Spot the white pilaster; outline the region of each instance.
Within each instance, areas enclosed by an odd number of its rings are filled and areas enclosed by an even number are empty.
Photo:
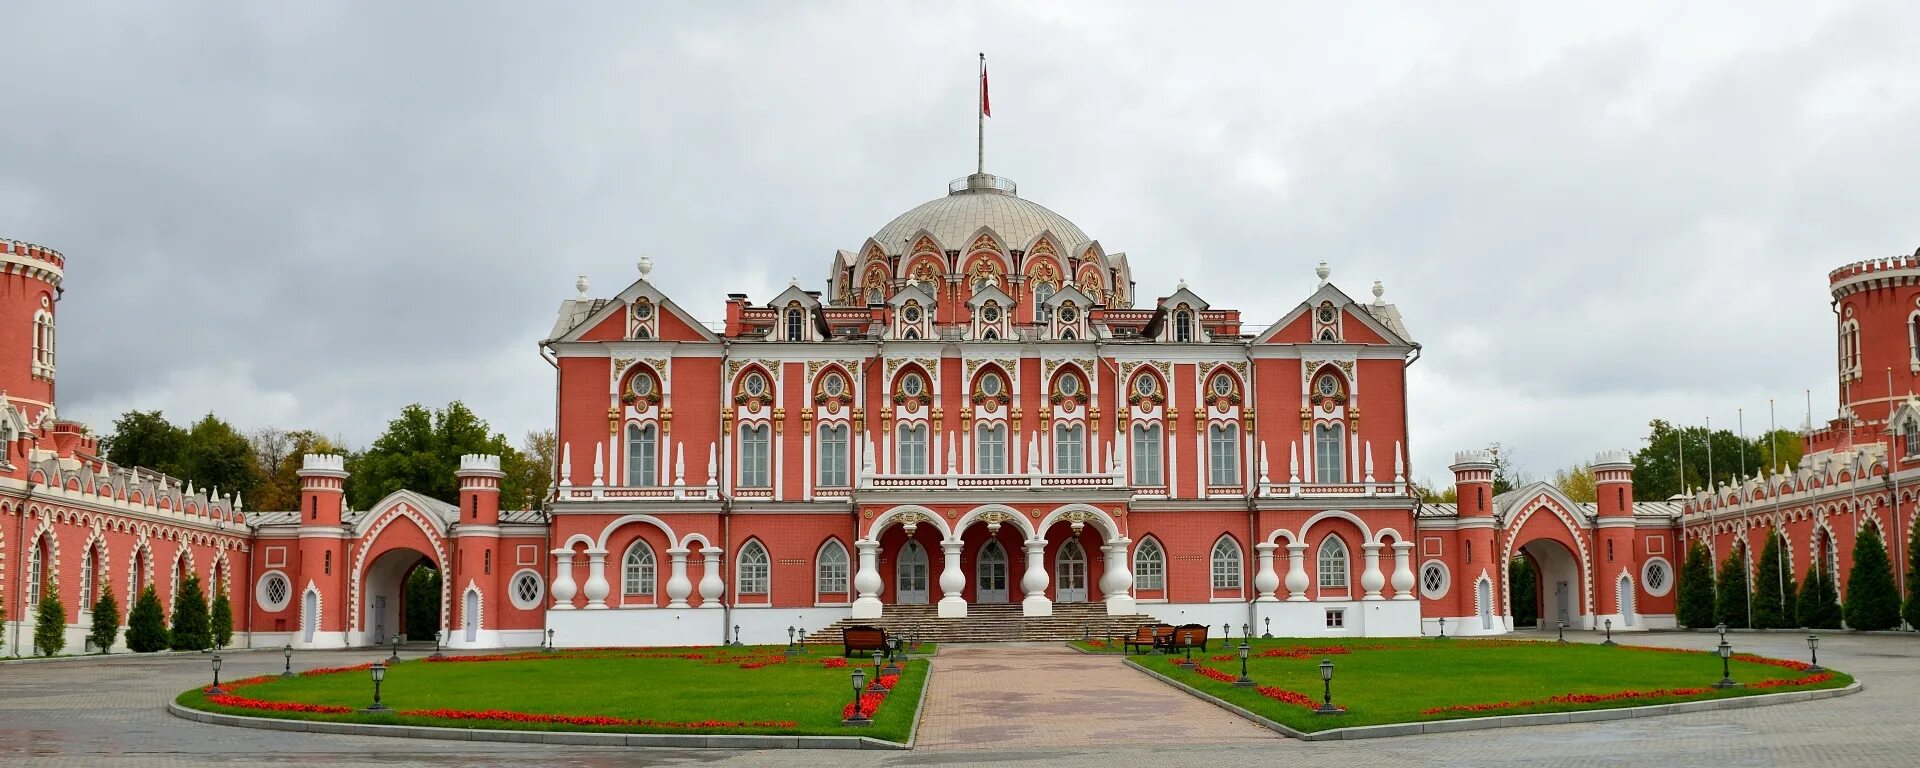
[[[967,616],[968,606],[963,596],[966,580],[961,564],[961,551],[964,543],[956,538],[942,541],[944,559],[942,572],[939,581],[942,592],[942,596],[938,603],[938,617],[943,618],[963,618]]]

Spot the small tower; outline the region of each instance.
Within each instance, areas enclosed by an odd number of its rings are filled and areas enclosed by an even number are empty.
[[[1493,512],[1493,484],[1496,466],[1492,452],[1487,450],[1457,451],[1455,463],[1449,467],[1455,474],[1458,503],[1457,536],[1452,550],[1444,558],[1452,564],[1455,583],[1462,586],[1449,591],[1454,604],[1446,613],[1461,619],[1463,632],[1496,632],[1507,628],[1506,610],[1499,597],[1505,594],[1505,566],[1495,548],[1495,535],[1498,525]]]
[[[462,456],[458,472],[461,514],[460,521],[463,525],[493,526],[499,523],[500,501],[500,482],[504,475],[500,457],[492,455],[470,454]]]
[[[297,595],[311,589],[318,591],[319,614],[314,618],[315,630],[310,641],[301,633],[296,633],[295,641],[300,647],[315,648],[344,647],[347,641],[346,616],[349,565],[346,561],[349,532],[342,528],[344,508],[344,483],[348,476],[344,466],[344,457],[336,454],[307,454],[297,475],[301,478],[299,557],[294,586]]]
[[[1920,388],[1920,250],[1912,256],[1872,259],[1849,264],[1829,272],[1830,291],[1836,316],[1838,392],[1843,417],[1849,412],[1868,424],[1885,424],[1893,404]]]
[[[1597,454],[1592,467],[1595,476],[1597,513],[1600,518],[1631,518],[1633,514],[1632,459],[1626,450],[1603,450]]]
[[[1469,450],[1456,452],[1456,462],[1449,467],[1455,474],[1459,517],[1492,517],[1492,504],[1494,473],[1496,467],[1492,453],[1486,450]]]
[[[344,468],[344,457],[336,454],[309,454],[303,457],[303,466],[297,473],[301,480],[301,510],[300,521],[303,526],[337,526],[341,523],[344,507],[344,482],[348,475]]]
[[[1614,628],[1621,629],[1641,626],[1643,622],[1636,616],[1629,621],[1628,613],[1640,613],[1635,596],[1638,590],[1640,556],[1633,512],[1632,459],[1626,450],[1607,450],[1597,453],[1592,466],[1596,484],[1595,583],[1592,588],[1597,612],[1596,622],[1612,619]]]
[[[478,647],[496,643],[502,604],[499,596],[504,594],[513,569],[500,560],[504,557],[500,544],[500,483],[503,476],[500,456],[480,454],[462,455],[456,475],[459,481],[459,522],[450,530],[456,541],[457,560],[452,575],[454,600],[448,611],[450,623],[446,642],[451,647]]]
[[[64,257],[56,250],[0,237],[0,392],[21,411],[28,423],[36,423],[55,400],[56,361],[55,328],[56,307],[62,292]]]

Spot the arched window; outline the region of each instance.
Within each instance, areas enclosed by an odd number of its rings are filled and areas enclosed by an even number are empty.
[[[1135,549],[1133,567],[1134,585],[1137,590],[1165,590],[1165,553],[1156,540],[1149,538],[1140,543]]]
[[[1323,590],[1348,590],[1349,570],[1348,548],[1340,538],[1330,535],[1324,540],[1317,553],[1318,586]]]
[[[79,611],[90,611],[92,607],[95,577],[94,568],[95,561],[94,557],[93,546],[89,545],[82,553],[80,572]]]
[[[1315,464],[1316,482],[1324,484],[1341,483],[1345,481],[1344,460],[1344,430],[1340,423],[1323,423],[1314,427]]]
[[[1905,421],[1902,431],[1905,456],[1909,458],[1920,456],[1920,421],[1910,416]]]
[[[741,549],[737,571],[737,594],[742,595],[765,595],[769,593],[770,569],[768,553],[759,541],[750,541]]]
[[[40,310],[34,316],[32,372],[36,376],[51,378],[55,367],[55,327],[53,315],[45,310]]]
[[[975,457],[977,474],[1004,475],[1007,470],[1007,457],[1006,452],[1007,426],[995,424],[981,424],[976,429],[976,444]]]
[[[1085,441],[1086,431],[1084,427],[1076,425],[1058,425],[1055,430],[1055,461],[1054,472],[1062,474],[1080,474],[1085,472]]]
[[[1212,588],[1217,591],[1224,590],[1238,590],[1241,586],[1241,554],[1237,543],[1229,537],[1222,536],[1213,547],[1210,558],[1211,564]]]
[[[743,487],[756,488],[770,487],[770,425],[763,425],[744,427],[741,433],[739,484]]]
[[[1133,473],[1133,482],[1136,486],[1156,487],[1164,484],[1162,452],[1162,427],[1157,424],[1139,424],[1132,428],[1132,446],[1131,457]]]
[[[804,310],[797,306],[792,306],[785,312],[786,334],[786,339],[790,341],[802,340],[804,325]]]
[[[130,589],[131,593],[128,597],[129,606],[132,601],[137,599],[142,590],[147,586],[146,573],[149,554],[143,549],[137,549],[130,565],[131,570],[130,577]]]
[[[652,424],[643,425],[629,424],[627,428],[627,485],[632,486],[652,486],[657,485],[658,452],[657,427]]]
[[[1216,424],[1208,428],[1209,462],[1209,484],[1215,486],[1229,486],[1238,484],[1239,452],[1238,426],[1231,424]]]
[[[655,554],[650,545],[644,540],[636,540],[628,549],[623,559],[622,580],[622,595],[650,599],[655,595],[657,576],[657,562]]]
[[[837,540],[830,540],[822,548],[818,558],[816,576],[816,590],[819,595],[836,597],[843,600],[848,592],[849,558],[846,548]]]
[[[885,295],[883,289],[876,285],[868,289],[867,294],[867,303],[870,305],[885,304]]]
[[[1052,318],[1052,307],[1047,304],[1054,292],[1052,284],[1040,283],[1035,286],[1033,290],[1035,302],[1034,317],[1037,323],[1049,323]]]
[[[1185,310],[1175,311],[1173,320],[1174,324],[1173,331],[1173,341],[1182,343],[1194,341],[1192,317],[1191,313]]]
[[[897,470],[898,474],[921,475],[928,474],[928,427],[924,424],[903,424],[898,429],[898,466]]]
[[[822,426],[819,430],[819,485],[823,487],[842,487],[848,485],[849,428],[846,424]]]
[[[41,600],[43,588],[51,584],[52,580],[48,578],[51,569],[46,548],[46,536],[42,535],[35,539],[28,553],[26,602],[16,613],[21,616],[31,615]]]

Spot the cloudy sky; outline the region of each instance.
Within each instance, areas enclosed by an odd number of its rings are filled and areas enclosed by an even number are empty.
[[[1254,326],[1280,316],[1314,289],[1313,264],[1330,261],[1335,282],[1359,298],[1379,278],[1426,352],[1412,372],[1413,474],[1443,480],[1453,450],[1501,440],[1535,476],[1641,439],[1650,418],[1733,425],[1739,406],[1756,432],[1777,397],[1784,425],[1832,415],[1834,349],[1824,273],[1845,261],[1910,253],[1920,241],[1920,12],[1896,4],[1820,3],[1775,12],[1751,3],[1533,8],[1532,4],[1311,7],[997,3],[915,4],[57,3],[7,4],[8,74],[0,83],[0,234],[57,247],[70,258],[61,319],[61,412],[104,427],[125,408],[158,408],[180,421],[212,410],[244,427],[313,427],[364,445],[404,403],[465,400],[510,436],[550,423],[552,373],[535,348],[580,273],[604,296],[631,282],[639,255],[656,260],[655,282],[698,316],[717,320],[729,290],[766,300],[793,275],[819,288],[830,259],[973,168],[975,52],[987,52],[994,85],[986,164],[1117,251],[1129,252],[1142,296],[1164,295],[1182,277],[1215,306],[1239,307]]]

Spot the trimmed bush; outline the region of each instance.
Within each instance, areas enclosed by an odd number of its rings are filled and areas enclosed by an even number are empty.
[[[149,584],[140,593],[128,617],[126,640],[131,651],[143,653],[166,649],[169,644],[168,631],[164,622],[163,612],[154,588]]]
[[[1909,563],[1906,574],[1906,594],[1908,598],[1904,608],[1904,616],[1909,627],[1920,628],[1920,569],[1915,569],[1912,564],[1912,559],[1920,544],[1920,526],[1915,526],[1911,534],[1906,552]]]
[[[182,578],[174,600],[172,622],[169,638],[169,646],[174,650],[186,651],[206,649],[212,647],[211,624],[206,599],[196,575],[189,573]]]
[[[1785,581],[1785,590],[1783,597],[1784,613],[1783,611],[1784,628],[1804,627],[1805,623],[1800,619],[1800,596],[1801,590],[1789,573]],[[1787,564],[1791,564],[1790,556]]]
[[[111,586],[103,584],[100,595],[92,608],[92,623],[89,638],[101,654],[109,653],[119,634],[120,613]]]
[[[1786,580],[1784,564],[1785,556],[1777,530],[1769,529],[1766,536],[1766,544],[1757,563],[1752,598],[1752,625],[1757,628],[1768,629],[1793,627],[1789,618],[1791,611],[1786,602],[1786,593],[1791,591],[1791,584]]]
[[[1743,546],[1735,546],[1720,567],[1715,598],[1715,621],[1731,628],[1744,628],[1749,626],[1748,609],[1749,605],[1748,584]]]
[[[212,606],[210,619],[212,638],[215,648],[224,648],[231,642],[233,633],[233,618],[231,604],[226,590],[222,589],[215,597]]]
[[[1811,629],[1841,629],[1841,611],[1832,579],[1817,562],[1814,567],[1810,568],[1799,595],[1797,619],[1802,626]]]
[[[1897,628],[1900,622],[1900,603],[1887,551],[1877,527],[1867,524],[1858,530],[1853,547],[1847,598],[1844,604],[1844,614],[1848,627],[1858,630],[1885,630]]]
[[[1705,628],[1714,625],[1715,599],[1714,576],[1709,554],[1703,544],[1697,540],[1689,547],[1680,576],[1678,601],[1676,619],[1683,626],[1691,628]]]
[[[1530,627],[1539,625],[1537,590],[1536,578],[1529,558],[1523,556],[1514,558],[1509,564],[1509,584],[1513,622],[1515,627]]]
[[[66,624],[64,606],[59,596],[57,582],[50,582],[46,585],[45,594],[38,603],[34,634],[34,640],[37,652],[44,656],[52,656],[64,649]]]

